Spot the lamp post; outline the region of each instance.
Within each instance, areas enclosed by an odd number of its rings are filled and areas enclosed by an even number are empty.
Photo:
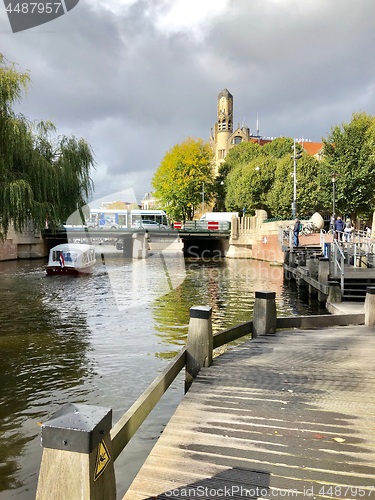
[[[202,193],[201,191],[202,197],[202,217],[204,214],[204,182],[202,182]]]
[[[341,174],[339,174],[336,172],[332,172],[332,173],[328,175],[332,178],[333,190],[333,195],[332,210],[333,228],[333,233],[335,233],[335,227],[334,222],[336,218],[335,207],[335,188],[336,178]]]

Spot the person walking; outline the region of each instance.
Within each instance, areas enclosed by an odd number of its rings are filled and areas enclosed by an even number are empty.
[[[345,223],[344,234],[345,240],[346,242],[351,241],[351,234],[353,229],[352,224],[350,218],[348,218]]]
[[[293,230],[293,234],[294,246],[297,247],[299,246],[299,239],[300,223],[299,219],[296,217]]]
[[[336,237],[337,241],[341,241],[342,237],[341,236],[342,231],[343,233],[344,227],[344,223],[339,215],[336,220],[335,225]]]

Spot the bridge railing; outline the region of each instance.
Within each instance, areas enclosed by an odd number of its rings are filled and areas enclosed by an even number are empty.
[[[190,309],[190,319],[187,343],[178,353],[116,424],[111,429],[112,409],[79,404],[69,404],[64,406],[47,421],[42,424],[42,444],[44,449],[39,476],[36,500],[48,500],[55,498],[66,500],[77,498],[84,500],[113,500],[117,497],[113,464],[145,419],[180,372],[185,367],[185,388],[188,389],[202,367],[209,367],[212,361],[212,350],[249,334],[254,337],[276,333],[276,329],[305,328],[321,328],[327,326],[370,323],[375,324],[375,287],[370,298],[371,303],[365,310],[365,314],[305,316],[297,316],[276,318],[275,292],[256,292],[252,320],[212,335],[211,307],[195,306]]]
[[[206,221],[194,220],[192,221],[185,221],[185,223],[175,223],[173,228],[180,229],[190,231],[226,231],[230,231],[231,227],[231,223],[227,221]]]

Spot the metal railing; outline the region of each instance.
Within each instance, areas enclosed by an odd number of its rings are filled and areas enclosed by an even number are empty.
[[[187,221],[181,225],[181,230],[194,231],[230,231],[231,227],[231,223],[227,221],[206,221],[195,220],[191,221]],[[176,225],[174,226],[178,229]]]

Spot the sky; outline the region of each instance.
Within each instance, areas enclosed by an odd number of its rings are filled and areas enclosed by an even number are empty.
[[[16,109],[32,120],[53,120],[60,134],[81,136],[92,145],[97,169],[91,173],[95,187],[94,200],[102,198],[119,201],[135,201],[130,199],[118,200],[119,192],[134,193],[138,203],[151,188],[151,180],[168,149],[188,137],[208,139],[217,117],[217,96],[225,87],[233,94],[234,126],[245,123],[255,135],[257,114],[260,122],[260,132],[263,137],[290,137],[318,142],[330,132],[332,126],[351,121],[352,112],[375,113],[375,0],[174,0],[80,0],[77,6],[54,21],[17,33],[12,33],[3,2],[0,6],[0,51],[8,61],[16,62],[20,71],[30,70],[32,85],[27,96]]]

